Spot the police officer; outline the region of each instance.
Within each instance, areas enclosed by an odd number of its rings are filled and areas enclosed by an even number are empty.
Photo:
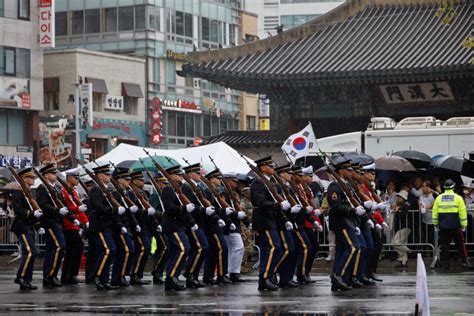
[[[56,206],[54,201],[47,188],[44,182],[37,189],[37,200],[40,207],[43,212],[42,221],[42,225],[46,231],[45,246],[45,251],[43,267],[43,285],[50,288],[62,286],[62,283],[58,280],[57,276],[63,257],[65,249],[65,240],[63,232],[63,225],[64,217],[76,226],[79,226],[79,222],[65,206],[60,208]],[[59,188],[56,186],[57,176],[57,168],[52,164],[47,164],[38,171],[44,178],[48,185],[52,187],[55,195],[59,198],[62,195]]]
[[[35,233],[33,225],[39,221],[43,214],[41,209],[34,209],[25,196],[25,193],[19,188],[11,190],[12,207],[15,215],[10,230],[16,235],[21,247],[22,254],[16,277],[15,282],[20,285],[20,290],[36,290],[37,286],[31,285],[33,273],[34,263],[37,253],[35,242]],[[18,174],[29,188],[34,184],[35,176],[31,168],[24,168],[18,172]],[[43,234],[45,229],[40,228]]]
[[[462,259],[462,267],[466,269],[472,269],[467,257],[467,251],[464,242],[464,237],[463,235],[467,227],[467,216],[466,207],[462,197],[454,192],[455,184],[453,180],[449,179],[444,182],[444,193],[441,194],[436,198],[433,206],[432,215],[433,224],[439,229],[441,244],[442,258],[444,269],[449,269],[449,251],[451,240],[454,240],[456,246],[459,254]]]
[[[177,277],[180,275],[189,253],[190,247],[188,238],[185,232],[187,227],[191,227],[191,230],[196,231],[198,226],[189,214],[195,210],[195,206],[193,203],[183,204],[177,194],[172,187],[169,185],[163,188],[162,195],[162,199],[164,207],[164,211],[163,220],[161,224],[164,232],[168,240],[169,256],[166,269],[165,291],[174,290],[180,291],[186,289],[186,285],[181,282]],[[179,185],[183,180],[181,166],[177,166],[171,167],[166,170],[170,176],[172,181]]]

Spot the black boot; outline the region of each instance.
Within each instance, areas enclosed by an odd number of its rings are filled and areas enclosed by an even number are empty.
[[[52,278],[53,283],[55,287],[62,287],[63,285],[59,280],[57,277],[53,277],[55,278]]]
[[[152,273],[153,277],[153,284],[157,284],[160,285],[164,284],[164,280],[162,276],[162,275],[157,272],[153,272],[155,273]]]
[[[468,259],[466,258],[463,259],[462,267],[463,269],[472,270],[473,268]]]
[[[278,290],[278,286],[274,284],[268,279],[260,278],[259,281],[258,290],[261,291],[266,291],[264,290],[273,291]]]
[[[443,269],[445,270],[449,270],[449,259],[446,260],[446,258],[443,262]]]
[[[304,284],[308,284],[308,283],[304,276],[302,275],[298,275],[297,278],[297,282],[304,285]]]
[[[366,285],[373,285],[377,284],[375,282],[368,279],[369,278],[363,277],[365,278],[359,278],[358,281],[363,284]]]
[[[27,283],[27,289],[30,290],[37,290],[38,288],[37,286],[33,285],[29,282],[24,282]]]
[[[216,280],[212,279],[212,278],[210,279],[204,278],[203,281],[204,284],[209,285],[217,285]]]
[[[368,278],[375,281],[379,282],[383,282],[383,279],[382,279],[377,275],[374,273],[370,273],[372,274],[367,275]]]
[[[16,279],[18,280],[14,280],[20,285],[20,290],[22,290],[23,291],[28,289],[28,284],[24,279],[20,278]]]
[[[175,290],[176,291],[181,291],[186,289],[186,287],[180,283],[177,277],[172,277],[174,278],[167,277],[165,280],[165,291]]]
[[[352,277],[351,279],[350,277],[346,283],[347,285],[352,287],[353,288],[359,288],[363,287],[363,284],[358,281],[355,277]]]
[[[105,289],[104,286],[100,280],[100,278],[99,277],[95,277],[94,280],[94,282],[96,286],[97,290],[103,290]]]
[[[337,290],[347,291],[351,289],[351,286],[345,283],[342,277],[340,276],[335,275],[331,275],[330,278],[331,278],[332,284],[331,291],[339,291]]]
[[[307,274],[303,276],[306,282],[309,283],[315,283],[316,281],[312,279],[311,278],[309,275],[310,274]]]
[[[53,277],[46,277],[43,281],[43,285],[44,287],[53,288],[55,287]]]
[[[194,276],[188,275],[188,277],[186,279],[186,287],[189,288],[198,288],[199,286],[198,282],[192,277]]]

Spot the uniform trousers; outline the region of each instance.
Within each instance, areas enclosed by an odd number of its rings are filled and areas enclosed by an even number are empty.
[[[372,229],[373,250],[369,256],[369,257],[366,268],[366,275],[369,276],[375,273],[376,273],[379,259],[381,252],[383,248],[382,235],[382,231],[377,229]]]
[[[109,282],[110,266],[112,261],[116,254],[116,247],[111,232],[105,231],[103,232],[97,232],[93,233],[94,242],[97,248],[97,253],[94,266],[94,277],[98,277],[101,283],[105,283]]]
[[[374,247],[372,236],[372,230],[369,226],[361,229],[361,235],[358,235],[361,248],[361,256],[357,273],[357,278],[362,279],[366,277],[367,270],[367,266],[369,259]]]
[[[121,278],[126,276],[130,274],[131,259],[135,252],[135,246],[132,237],[128,234],[117,233],[113,235],[113,236],[116,247],[116,254],[113,259],[112,276],[111,282],[119,282]]]
[[[352,270],[351,263],[360,249],[358,239],[355,232],[352,228],[346,228],[344,229],[338,229],[334,231],[336,238],[336,249],[334,262],[333,267],[333,274],[337,276],[350,277],[352,276]]]
[[[76,277],[79,273],[80,264],[84,248],[84,244],[81,236],[78,230],[65,230],[64,233],[66,247],[65,251],[61,277],[61,282],[66,282],[68,278]]]
[[[265,279],[270,278],[273,276],[276,264],[278,263],[282,254],[282,246],[280,238],[277,230],[260,230],[258,238],[258,244],[260,248],[260,260],[259,277]]]
[[[203,276],[204,280],[208,280],[212,279],[217,271],[217,277],[222,277],[228,273],[228,247],[223,234],[219,233],[212,233],[208,235],[209,247],[209,255],[205,258],[204,265],[204,274]]]
[[[45,250],[43,266],[43,277],[57,277],[58,272],[64,255],[65,245],[65,240],[64,235],[61,229],[53,228],[47,228],[45,234]]]
[[[225,240],[228,247],[228,272],[232,274],[240,274],[243,256],[244,254],[244,246],[242,237],[239,231],[234,233],[229,233],[229,235],[224,235]]]
[[[295,251],[295,241],[296,239],[294,231],[282,230],[278,231],[281,243],[281,253],[280,258],[277,263],[275,267],[275,273],[279,273],[280,277],[280,283],[284,284],[292,280],[295,272],[297,259]]]
[[[319,249],[319,244],[318,240],[317,233],[314,229],[310,228],[305,228],[305,232],[308,238],[309,244],[310,246],[308,254],[308,259],[306,265],[306,274],[310,273],[312,269],[316,255]]]
[[[89,231],[87,235],[87,244],[88,242],[87,249],[85,272],[86,282],[87,280],[92,282],[95,276],[94,272],[95,262],[96,258],[98,254],[97,247],[95,242],[94,233]]]
[[[166,271],[167,278],[179,277],[184,266],[190,250],[190,245],[188,239],[184,230],[180,230],[176,232],[168,232],[165,234],[167,238],[168,242],[169,252],[169,257],[167,262]]]
[[[204,260],[207,256],[209,248],[209,243],[207,238],[204,232],[200,227],[195,231],[189,230],[187,233],[190,246],[190,250],[188,259],[186,265],[186,275],[192,275],[197,280]]]
[[[461,258],[467,258],[467,250],[465,245],[463,232],[459,229],[440,229],[439,236],[440,234],[441,250],[441,256],[442,260],[449,260],[450,255],[449,254],[450,244],[452,240],[454,240],[455,245]]]
[[[20,234],[16,234],[20,244],[21,248],[21,255],[20,264],[18,268],[17,274],[17,278],[21,278],[28,283],[32,281],[34,263],[37,253],[35,242],[35,235],[32,229],[28,229],[25,233]]]
[[[133,238],[135,247],[135,251],[131,262],[130,273],[137,276],[140,280],[143,276],[144,271],[151,249],[151,237],[148,233],[143,232],[139,233],[136,233]]]

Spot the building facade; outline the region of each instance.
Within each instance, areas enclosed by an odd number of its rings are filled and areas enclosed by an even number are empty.
[[[275,35],[279,26],[282,26],[282,30],[287,30],[308,22],[324,14],[342,4],[345,0],[242,0],[243,9],[256,14],[259,16],[258,25],[258,38],[263,39]],[[247,40],[251,41],[252,37],[247,37]]]
[[[168,148],[177,148],[193,145],[198,138],[217,134],[224,130],[235,130],[241,127],[240,109],[242,100],[240,92],[200,79],[189,77],[185,78],[177,75],[186,61],[186,53],[234,46],[239,43],[240,12],[236,3],[225,1],[134,0],[86,0],[56,0],[56,48],[71,48],[76,47],[144,58],[146,63],[146,78],[147,84],[145,90],[146,109],[147,145]]]
[[[43,52],[39,45],[38,36],[39,31],[38,10],[38,0],[0,0],[0,152],[2,156],[0,163],[1,167],[7,162],[16,166],[23,166],[32,162],[34,148],[38,140],[38,130],[29,128],[38,124],[39,111],[43,111]]]
[[[89,124],[85,121],[80,122],[80,139],[82,150],[82,156],[88,160],[98,158],[120,143],[126,143],[144,146],[146,137],[145,132],[145,60],[137,58],[115,54],[78,49],[64,49],[45,52],[44,59],[44,96],[45,110],[42,114],[40,125],[41,143],[40,149],[42,161],[50,161],[69,165],[69,156],[76,156],[75,131],[75,110],[76,103],[84,104],[75,99],[76,87],[79,93],[79,84],[92,83],[93,120]]]

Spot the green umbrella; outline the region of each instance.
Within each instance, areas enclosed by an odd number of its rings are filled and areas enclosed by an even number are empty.
[[[166,169],[175,165],[179,165],[179,163],[174,159],[169,157],[163,156],[153,156],[153,160],[159,164],[159,165],[165,169]],[[156,168],[154,163],[150,157],[146,157],[141,159],[144,164],[149,171],[158,172]],[[129,168],[133,171],[142,171],[145,169],[140,161],[137,161]]]

